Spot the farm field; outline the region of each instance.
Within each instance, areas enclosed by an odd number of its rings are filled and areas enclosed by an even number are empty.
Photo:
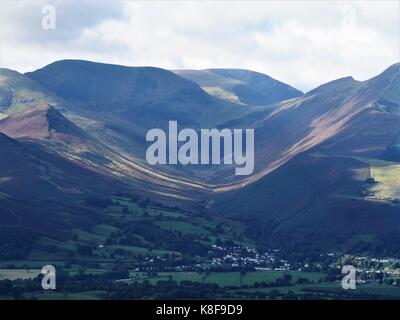
[[[272,250],[267,253],[260,253],[256,244],[247,236],[245,227],[240,222],[221,217],[201,216],[171,208],[159,206],[154,203],[142,202],[127,197],[115,196],[104,199],[97,199],[94,205],[98,212],[98,223],[87,227],[73,228],[65,240],[44,236],[36,237],[25,259],[12,259],[0,261],[0,280],[20,281],[18,286],[23,285],[22,281],[35,281],[38,288],[25,294],[23,298],[45,300],[89,300],[119,298],[118,292],[132,292],[132,296],[127,294],[123,297],[136,297],[135,292],[142,290],[142,297],[167,297],[175,290],[186,290],[186,294],[196,294],[196,289],[203,293],[202,297],[236,299],[286,299],[308,297],[331,299],[366,297],[396,299],[400,298],[400,290],[397,286],[378,284],[360,285],[357,291],[352,292],[343,290],[340,285],[339,276],[333,280],[328,280],[328,274],[324,272],[298,271],[279,271],[271,264],[268,270],[260,270],[243,268],[243,261],[258,261],[264,263],[272,263],[269,259],[278,253]],[[43,265],[53,264],[75,289],[68,291],[43,292],[37,278]],[[235,267],[233,258],[242,260],[241,268]],[[113,288],[114,293],[105,292],[103,288]],[[286,261],[274,259],[280,266]],[[90,286],[81,286],[85,281],[89,281]],[[165,290],[162,296],[159,290]]]
[[[156,283],[161,280],[170,280],[179,282],[186,281],[209,283],[216,284],[223,287],[228,286],[253,285],[257,282],[272,282],[286,274],[290,275],[295,282],[300,278],[308,279],[311,282],[317,282],[321,280],[325,277],[325,274],[319,273],[295,272],[267,271],[248,272],[242,277],[239,272],[212,272],[208,274],[204,274],[192,272],[162,272],[157,274],[159,275],[146,279],[153,283]],[[135,273],[132,273],[133,276]]]
[[[0,269],[0,280],[8,280],[27,279],[31,279],[35,278],[40,274],[41,270],[42,269]]]

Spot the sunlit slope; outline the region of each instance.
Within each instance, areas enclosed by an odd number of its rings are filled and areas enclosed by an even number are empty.
[[[173,72],[179,75],[198,84],[207,92],[212,95],[222,99],[238,103],[242,105],[251,105],[249,106],[266,105],[301,96],[302,92],[282,82],[272,78],[264,74],[248,70],[240,69],[207,69],[203,70],[176,70]]]
[[[247,186],[241,189],[232,186],[232,193],[222,194],[213,209],[223,214],[236,217],[248,222],[263,225],[265,241],[275,240],[283,241],[285,234],[302,241],[314,234],[320,234],[315,239],[314,246],[320,245],[329,247],[342,245],[351,238],[365,234],[377,237],[400,231],[400,208],[398,203],[400,186],[398,147],[400,87],[398,87],[399,64],[392,66],[376,77],[364,82],[358,82],[348,77],[327,84],[313,90],[301,98],[283,103],[258,124],[265,136],[265,149],[264,157],[259,156],[258,162],[266,159],[266,163],[273,163],[272,159],[280,154],[276,164],[286,158],[286,161],[267,173],[262,171],[257,175],[250,178]],[[274,134],[281,138],[274,140]]]

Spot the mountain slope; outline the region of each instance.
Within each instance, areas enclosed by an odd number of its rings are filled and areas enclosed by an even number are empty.
[[[45,103],[52,104],[57,104],[60,100],[58,97],[34,81],[23,75],[15,71],[4,68],[0,68],[0,113],[8,115],[25,110],[33,106]]]
[[[17,141],[0,132],[0,227],[12,228],[17,235],[22,237],[27,230],[35,234],[39,233],[59,239],[63,239],[74,227],[84,227],[92,224],[96,216],[92,211],[78,205],[78,202],[89,196],[107,194],[114,189],[115,181],[78,162],[70,160],[48,151],[40,145]]]
[[[69,143],[74,140],[87,138],[87,134],[73,123],[64,118],[61,114],[48,104],[39,105],[18,113],[11,115],[2,121],[0,119],[0,131],[16,139],[49,139],[62,141],[67,139]]]
[[[148,144],[145,139],[148,130],[154,128],[168,129],[168,121],[177,121],[180,128],[186,127],[197,128],[212,128],[229,119],[239,117],[248,111],[235,104],[211,96],[204,91],[196,84],[163,69],[148,67],[128,67],[75,60],[63,60],[51,64],[43,68],[24,75],[50,90],[68,104],[62,106],[63,114],[103,144],[112,146],[114,150],[128,157],[134,158],[142,167],[147,165],[145,155]],[[193,174],[190,167],[163,166],[156,169],[165,173],[187,178]]]
[[[339,246],[348,247],[348,241],[365,235],[374,237],[400,231],[398,200],[400,196],[398,173],[400,169],[399,142],[400,64],[393,65],[378,76],[363,82],[347,77],[332,81],[298,97],[263,106],[267,98],[247,93],[242,96],[261,100],[246,102],[260,104],[251,108],[210,96],[196,84],[165,70],[154,68],[134,68],[68,60],[57,62],[37,71],[23,75],[12,73],[20,86],[0,81],[0,88],[12,88],[13,97],[22,97],[21,90],[31,88],[33,99],[23,100],[7,99],[7,89],[0,95],[7,117],[0,121],[0,136],[1,152],[0,199],[7,212],[2,216],[7,222],[28,221],[23,211],[37,213],[39,207],[48,213],[56,207],[63,212],[79,212],[75,205],[87,196],[107,194],[120,191],[197,210],[199,203],[206,204],[210,211],[244,220],[252,233],[265,245],[273,243],[288,243],[288,234],[293,237],[291,243],[301,243],[317,233],[316,245],[325,250]],[[235,176],[231,166],[189,168],[176,166],[150,167],[145,162],[145,133],[152,127],[166,128],[169,120],[177,120],[181,125],[196,128],[255,128],[255,173],[247,178]],[[215,69],[207,71],[211,80],[226,81],[230,86],[240,81],[258,92],[268,87],[268,80],[244,71]],[[71,208],[61,210],[63,203]],[[48,105],[54,99],[54,108]],[[24,110],[16,114],[18,107]]]
[[[262,156],[258,153],[256,163],[263,160],[267,163],[267,169],[250,178],[248,186],[220,196],[213,208],[223,214],[246,220],[249,225],[264,225],[258,235],[265,243],[276,241],[287,242],[290,234],[296,244],[304,241],[313,234],[320,233],[314,245],[329,248],[348,245],[348,241],[367,234],[373,237],[400,231],[400,208],[397,200],[400,196],[400,160],[384,161],[387,149],[398,142],[400,117],[399,113],[400,89],[398,85],[400,64],[392,66],[376,77],[364,82],[358,82],[351,78],[343,78],[321,86],[309,92],[303,97],[282,103],[259,123],[255,133],[264,134]]]
[[[395,144],[399,134],[398,104],[392,102],[388,103],[384,102],[385,92],[391,92],[392,99],[399,95],[399,88],[396,84],[399,76],[399,65],[396,64],[386,70],[381,74],[367,81],[359,82],[350,77],[342,78],[320,86],[301,97],[276,104],[274,108],[266,111],[257,111],[240,119],[237,123],[248,124],[253,123],[256,138],[255,155],[255,175],[247,178],[242,183],[251,183],[271,172],[295,156],[318,145],[329,143],[330,139],[335,137],[334,143],[343,153],[345,148],[352,154],[377,156],[385,151],[391,145]],[[231,187],[236,188],[241,186],[233,183]],[[220,189],[225,190],[229,187]]]
[[[223,195],[212,209],[227,217],[233,217],[243,222],[248,226],[249,233],[262,246],[285,248],[290,252],[312,254],[313,250],[318,252],[337,251],[349,252],[351,248],[359,243],[372,243],[382,236],[400,232],[399,204],[383,201],[376,201],[369,189],[375,185],[371,180],[371,173],[368,163],[351,158],[334,156],[326,157],[311,152],[307,152],[296,157],[262,179],[244,189]]]
[[[102,189],[111,192],[117,191],[134,192],[146,196],[152,195],[155,200],[173,201],[177,198],[187,202],[190,207],[197,189],[207,193],[207,189],[200,185],[158,173],[138,164],[135,159],[119,153],[85,132],[63,116],[60,112],[48,105],[40,105],[19,113],[14,114],[0,121],[0,131],[34,149],[39,149],[44,152],[40,154],[39,158],[50,156],[73,162],[78,165],[86,168],[90,171],[100,174],[104,179],[108,179],[108,185],[103,185]],[[88,182],[85,188],[89,191],[96,190]],[[43,197],[48,196],[44,190]],[[78,192],[86,193],[85,189]]]
[[[61,60],[53,63],[41,69],[25,74],[28,77],[64,99],[85,110],[99,112],[106,114],[112,113],[115,117],[122,116],[126,117],[130,120],[135,119],[136,123],[146,127],[158,123],[164,124],[159,120],[177,120],[187,124],[198,124],[205,121],[210,122],[219,115],[229,111],[230,105],[208,95],[197,85],[164,69],[149,67],[129,67],[76,60]],[[141,119],[151,123],[140,123]]]
[[[248,70],[240,69],[208,69],[204,70],[174,70],[175,73],[200,85],[206,92],[219,98],[238,103],[248,105],[265,105],[301,96],[302,92],[286,84],[272,78],[264,74]]]
[[[111,183],[112,179],[96,169],[76,160],[68,158],[60,154],[53,152],[44,145],[30,141],[17,141],[0,132],[1,136],[1,176],[0,191],[14,197],[30,199],[52,199],[73,198],[80,194],[89,193],[104,192],[109,188],[113,189],[113,184],[106,186],[105,182]]]

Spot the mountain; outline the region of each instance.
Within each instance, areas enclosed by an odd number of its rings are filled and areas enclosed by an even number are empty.
[[[254,110],[271,110],[276,107],[272,105],[255,109],[243,108],[240,104],[229,102],[209,95],[196,84],[166,70],[148,67],[128,67],[75,60],[63,60],[51,64],[34,72],[21,76],[36,83],[47,91],[57,102],[52,105],[66,117],[104,145],[111,146],[113,150],[125,157],[131,159],[133,163],[149,170],[159,172],[186,180],[193,180],[197,183],[213,185],[241,180],[241,178],[234,175],[233,166],[222,168],[212,168],[204,166],[159,166],[149,167],[145,158],[147,144],[144,137],[150,128],[160,128],[167,130],[168,120],[177,120],[180,127],[205,128],[221,127],[228,123],[228,128],[243,127],[253,127],[253,120],[246,123],[242,119],[248,119],[254,115]],[[250,86],[262,91],[270,97],[262,103],[273,101],[279,94],[281,99],[292,97],[294,92],[301,94],[294,89],[265,75],[243,70],[230,70],[214,69],[209,71],[215,75],[222,74],[220,77],[240,78]],[[265,169],[263,163],[259,170]]]
[[[397,147],[399,134],[400,64],[390,67],[381,74],[364,82],[357,81],[350,77],[342,78],[320,86],[301,97],[279,104],[273,112],[269,112],[256,128],[256,135],[263,136],[264,154],[258,154],[256,163],[263,160],[270,165],[249,179],[248,186],[226,194],[222,194],[213,209],[221,214],[247,221],[264,243],[278,242],[282,245],[304,245],[305,250],[312,248],[325,249],[336,247],[348,248],[359,244],[369,234],[371,243],[382,235],[400,231],[399,200],[400,194],[400,159],[391,152],[392,158],[387,159],[387,151]],[[314,244],[308,243],[313,238]]]
[[[2,122],[0,131],[1,137],[1,165],[0,192],[16,198],[25,199],[36,199],[45,200],[47,199],[60,200],[68,198],[74,199],[76,196],[99,192],[114,188],[115,180],[112,184],[113,179],[95,168],[76,159],[70,158],[61,153],[56,152],[43,143],[39,143],[34,140],[26,140],[26,136],[18,140],[13,139],[4,133],[4,128],[10,128]],[[38,137],[31,137],[31,139],[35,139]],[[16,133],[20,134],[21,130]],[[105,183],[109,183],[108,187]]]
[[[72,229],[78,227],[84,228],[94,224],[97,218],[95,212],[79,204],[86,197],[104,195],[115,189],[115,181],[95,170],[79,162],[71,160],[48,151],[40,145],[29,142],[17,141],[0,132],[0,227],[3,237],[0,243],[2,252],[21,252],[30,247],[38,235],[45,235],[54,239],[64,240],[69,237]]]
[[[196,189],[205,189],[201,185],[178,179],[148,169],[138,164],[135,159],[119,153],[109,146],[103,143],[84,131],[62,115],[59,111],[49,105],[39,105],[22,112],[11,115],[4,119],[0,120],[0,131],[33,150],[40,151],[38,158],[46,162],[49,156],[55,163],[50,165],[55,168],[59,162],[71,162],[80,167],[88,169],[88,173],[100,174],[102,178],[107,180],[107,184],[96,185],[93,189],[90,182],[83,182],[84,188],[76,192],[84,197],[100,190],[108,192],[113,191],[133,192],[145,196],[151,195],[155,199],[171,202],[171,198],[180,197],[188,200],[188,205],[191,206],[190,201]],[[14,181],[23,181],[22,177],[10,175]],[[45,198],[49,196],[44,190],[40,197]],[[3,165],[8,166],[8,160]]]
[[[172,199],[167,196],[168,192],[177,197],[190,190],[190,186],[177,185],[172,178],[168,181],[162,175],[154,176],[139,167],[134,166],[130,161],[98,143],[95,139],[82,131],[51,106],[41,105],[22,112],[14,114],[0,121],[0,226],[13,226],[22,233],[26,229],[59,239],[68,235],[73,228],[78,227],[83,228],[93,225],[98,218],[92,209],[88,209],[84,204],[85,199],[110,195],[119,192],[128,192],[142,198],[150,196],[154,199],[162,199],[166,203]],[[14,137],[8,136],[4,132]]]
[[[50,105],[46,104],[42,105],[39,105],[18,113],[13,114],[2,120],[0,120],[0,131],[16,139],[50,139],[56,141],[72,143],[73,139],[76,141],[82,139],[87,138],[87,134],[81,129],[61,115],[59,112]]]
[[[261,110],[241,118],[239,124],[246,125],[252,122],[255,129],[256,142],[255,153],[255,175],[246,179],[250,182],[254,181],[277,168],[298,154],[323,143],[328,143],[332,137],[336,137],[333,143],[338,149],[340,153],[344,153],[345,149],[352,155],[380,157],[387,148],[397,144],[399,131],[398,126],[399,106],[394,102],[387,102],[384,97],[390,92],[393,101],[397,101],[395,96],[400,94],[397,83],[399,75],[399,65],[396,64],[386,70],[381,74],[367,81],[361,82],[349,77],[341,78],[320,86],[301,97],[276,104],[273,108],[265,111]],[[330,148],[334,148],[333,144]]]
[[[0,121],[0,132],[1,132],[16,140],[38,145],[53,153],[57,153],[67,158],[74,159],[82,159],[84,155],[91,154],[94,159],[101,163],[107,162],[107,159],[96,150],[97,144],[95,139],[65,117],[57,110],[49,104],[43,104],[41,105],[33,106],[21,112],[13,114],[1,120]],[[96,164],[93,161],[92,165]]]
[[[67,206],[68,212],[89,214],[81,202],[92,195],[110,195],[120,192],[175,206],[241,220],[250,235],[262,245],[296,245],[317,250],[346,249],[356,246],[367,237],[371,242],[400,230],[398,211],[400,156],[399,126],[400,64],[393,65],[379,75],[367,81],[358,81],[348,76],[322,85],[304,94],[267,76],[244,70],[216,69],[172,73],[166,70],[148,67],[128,67],[75,60],[62,60],[25,75],[8,70],[0,83],[1,112],[8,116],[0,120],[1,150],[7,155],[1,158],[0,199],[8,213],[4,216],[8,222],[40,207],[47,212]],[[169,120],[178,120],[180,127],[205,128],[255,128],[255,172],[249,176],[235,176],[231,166],[150,166],[145,159],[145,136],[148,129],[156,127],[166,129]],[[211,85],[223,89],[228,97],[209,91]],[[84,217],[86,224],[92,219]]]
[[[145,137],[149,129],[155,128],[168,129],[168,121],[177,120],[180,128],[188,127],[195,128],[212,128],[230,119],[239,117],[249,111],[243,109],[239,105],[216,98],[208,94],[196,84],[166,70],[150,67],[129,67],[76,60],[63,60],[51,64],[41,69],[24,75],[49,90],[64,102],[56,106],[65,116],[98,140],[114,149],[125,156],[134,158],[136,162],[143,166],[147,165],[145,157],[147,145]],[[156,169],[165,173],[187,178],[193,174],[192,168],[187,167],[161,166]]]
[[[284,83],[274,79],[264,74],[248,70],[240,69],[207,69],[203,70],[175,70],[173,72],[200,85],[205,91],[214,96],[223,99],[245,105],[266,105],[301,96],[302,92]]]
[[[24,75],[74,105],[79,109],[105,114],[111,114],[115,117],[124,117],[125,121],[135,120],[135,124],[147,127],[151,125],[165,124],[159,120],[174,119],[186,124],[212,123],[217,117],[230,110],[231,105],[209,95],[196,84],[163,69],[151,67],[129,67],[76,60],[61,60],[53,63],[41,69]]]
[[[55,95],[44,88],[34,81],[16,71],[4,68],[0,68],[0,113],[7,115],[25,110],[33,106],[45,103],[52,104],[58,103],[60,99]]]

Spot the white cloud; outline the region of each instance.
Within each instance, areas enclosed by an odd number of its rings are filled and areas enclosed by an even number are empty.
[[[308,90],[322,83],[344,76],[351,75],[358,79],[363,80],[375,75],[391,64],[399,61],[399,1],[365,1],[359,2],[333,1],[292,1],[288,2],[260,1],[251,2],[193,1],[162,2],[152,1],[141,2],[137,1],[110,2],[84,1],[53,1],[57,11],[57,30],[47,31],[40,28],[40,3],[14,2],[4,7],[2,20],[1,65],[21,71],[29,71],[59,59],[73,58],[131,65],[151,65],[170,69],[224,67],[246,68],[262,72],[304,90]]]

